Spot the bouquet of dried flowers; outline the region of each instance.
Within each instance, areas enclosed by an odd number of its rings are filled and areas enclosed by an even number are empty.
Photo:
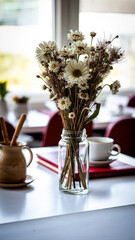
[[[73,31],[71,29],[67,36],[69,40],[69,46],[64,46],[59,51],[55,41],[44,42],[40,43],[36,50],[36,58],[40,64],[41,72],[37,77],[42,79],[44,82],[43,88],[44,90],[48,89],[50,93],[50,99],[55,102],[63,122],[63,128],[66,130],[78,132],[82,131],[88,123],[94,119],[99,114],[100,104],[95,102],[96,98],[105,86],[108,86],[112,93],[115,94],[119,91],[120,84],[117,80],[111,84],[104,84],[104,79],[110,72],[113,68],[113,64],[117,63],[123,59],[123,53],[121,49],[112,45],[113,41],[119,36],[115,36],[112,40],[98,40],[94,47],[93,40],[96,35],[95,31],[90,33],[90,44],[84,43],[84,35],[79,31]],[[69,152],[67,159],[71,159],[71,163],[70,166],[74,164],[71,158],[76,157],[76,145],[73,140],[71,144],[73,150]],[[86,186],[83,177],[80,169],[80,179],[85,189]],[[66,173],[64,170],[64,175],[71,173],[73,177],[73,166],[71,172],[67,166],[66,169]],[[68,186],[70,189],[71,181]],[[92,110],[93,106],[95,107],[93,112]],[[67,161],[65,161],[65,165],[67,165]]]

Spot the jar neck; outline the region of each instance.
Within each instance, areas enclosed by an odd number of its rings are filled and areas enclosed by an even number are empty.
[[[86,129],[84,129],[81,131],[71,131],[63,129],[62,132],[62,133],[61,137],[65,139],[69,139],[71,138],[74,139],[72,138],[79,139],[85,139],[87,137],[86,133]]]

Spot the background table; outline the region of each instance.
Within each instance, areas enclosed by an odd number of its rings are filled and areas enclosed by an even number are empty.
[[[30,133],[43,133],[44,131],[44,129],[47,125],[51,114],[47,113],[49,112],[48,110],[43,113],[42,110],[36,111],[38,110],[30,110],[28,112],[26,120],[24,124],[21,132],[29,134]],[[112,122],[117,121],[120,117],[129,116],[135,117],[135,108],[132,108],[126,107],[123,109],[123,113],[114,112],[110,112],[108,108],[104,107],[101,107],[99,115],[93,120],[93,128],[94,130],[101,129],[105,129],[111,121]],[[9,112],[7,118],[13,125],[15,127],[17,126],[18,122],[18,121],[15,117],[14,113],[13,112]]]
[[[47,126],[50,116],[48,114],[44,114],[36,110],[31,110],[29,111],[28,112],[27,117],[25,122],[21,131],[21,133],[28,133],[26,134],[33,133],[42,133],[44,132],[44,128]],[[16,127],[18,123],[18,119],[15,118],[14,112],[9,112],[7,118],[11,124],[13,124],[14,127]]]

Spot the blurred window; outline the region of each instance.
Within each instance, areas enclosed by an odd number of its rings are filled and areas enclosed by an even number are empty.
[[[41,91],[41,81],[39,84],[39,79],[35,78],[39,70],[37,64],[35,57],[35,51],[38,44],[43,41],[47,41],[52,40],[53,36],[52,11],[52,0],[0,0],[0,80],[7,80],[11,91],[16,91],[21,93],[23,91],[29,92],[32,91],[34,92]]]

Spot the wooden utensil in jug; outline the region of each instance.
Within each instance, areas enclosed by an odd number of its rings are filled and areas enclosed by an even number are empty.
[[[6,124],[3,118],[4,117],[0,117],[0,121],[2,133],[3,138],[5,145],[9,145],[10,141],[9,143],[9,139],[7,129]]]
[[[26,118],[26,114],[21,114],[17,128],[16,128],[11,141],[10,146],[12,146],[16,144],[16,141],[19,135],[23,125]]]

